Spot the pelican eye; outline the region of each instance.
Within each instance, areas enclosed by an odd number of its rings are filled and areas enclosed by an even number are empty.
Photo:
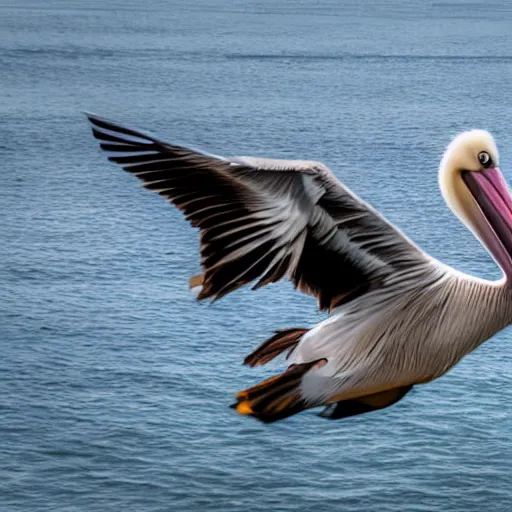
[[[492,160],[488,152],[483,151],[478,154],[478,158],[479,162],[483,165],[484,168],[489,168],[492,164]]]

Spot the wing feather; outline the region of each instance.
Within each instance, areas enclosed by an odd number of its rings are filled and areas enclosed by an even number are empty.
[[[201,262],[204,273],[199,299],[210,298],[215,300],[256,279],[255,289],[288,276],[299,290],[318,297],[320,309],[331,309],[381,284],[386,276],[406,266],[424,263],[426,256],[399,231],[337,180],[327,167],[318,162],[237,157],[229,159],[165,143],[147,134],[121,126],[93,115],[88,115],[94,136],[99,140],[101,148],[113,154],[108,159],[143,181],[144,188],[158,192],[181,210],[192,225],[200,229]]]

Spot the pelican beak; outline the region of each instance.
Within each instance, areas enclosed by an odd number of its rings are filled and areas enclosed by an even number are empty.
[[[507,184],[501,170],[497,167],[491,167],[482,171],[463,171],[462,177],[489,226],[491,231],[485,238],[493,255],[502,255],[498,259],[502,260],[505,252],[507,257],[507,266],[512,269],[512,198]]]

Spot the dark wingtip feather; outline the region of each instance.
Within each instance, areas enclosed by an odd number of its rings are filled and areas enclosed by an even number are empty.
[[[96,114],[88,111],[83,111],[83,113],[87,118],[90,123],[95,126],[99,126],[99,124],[103,122],[104,123],[115,124],[114,122]]]
[[[95,123],[95,121],[101,122],[114,123],[113,121],[97,114],[87,111],[83,111],[83,114],[88,118],[91,123]]]
[[[126,127],[122,124],[98,115],[88,112],[84,112],[91,124],[96,128],[93,129],[106,130],[113,134],[120,134],[138,139],[136,143],[144,143],[141,141],[147,141],[162,145],[163,143],[150,134],[144,131],[131,129]]]

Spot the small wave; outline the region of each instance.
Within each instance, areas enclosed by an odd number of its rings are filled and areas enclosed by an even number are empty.
[[[361,60],[367,61],[374,60],[406,60],[404,61],[423,60],[452,61],[474,61],[501,62],[512,61],[512,55],[495,56],[477,55],[417,55],[397,54],[393,55],[381,54],[343,54],[339,55],[325,54],[308,55],[300,54],[261,54],[239,53],[226,54],[226,58],[232,60],[272,60],[279,61],[286,60],[309,61],[338,61]]]

